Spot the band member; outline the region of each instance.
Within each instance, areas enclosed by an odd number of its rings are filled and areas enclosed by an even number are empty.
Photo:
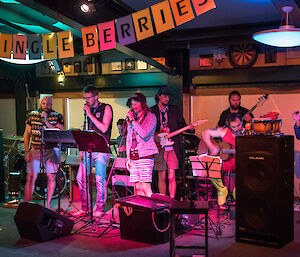
[[[242,134],[243,124],[240,115],[237,113],[231,113],[227,118],[227,127],[221,127],[214,129],[209,129],[202,132],[202,139],[207,146],[209,150],[209,155],[217,155],[220,151],[218,145],[212,142],[212,137],[218,137],[222,138],[222,142],[226,142],[230,144],[234,150],[235,148],[235,137]],[[211,178],[212,183],[214,184],[218,192],[218,203],[221,207],[226,201],[226,199],[228,192],[228,188],[224,185],[222,180],[220,179]],[[235,172],[235,158],[231,158],[230,160],[222,163],[222,172]],[[231,177],[231,186],[234,187],[233,191],[233,195],[235,199],[235,192],[234,181]],[[229,179],[229,177],[226,178]]]
[[[87,126],[88,130],[92,130],[100,134],[105,138],[107,142],[110,142],[111,135],[113,114],[112,107],[108,104],[103,103],[99,102],[98,95],[98,89],[95,87],[90,85],[83,89],[83,97],[87,103],[83,106],[83,110],[86,115],[87,119]],[[92,164],[95,168],[96,185],[97,191],[96,203],[93,210],[94,217],[100,217],[104,215],[104,205],[106,201],[107,194],[105,184],[106,186],[105,176],[106,178],[106,168],[108,161],[110,157],[110,154],[106,153],[95,152],[91,154],[92,160]],[[77,181],[78,183],[82,207],[80,211],[73,215],[79,215],[89,210],[89,206],[87,206],[86,181],[86,169],[85,164],[89,165],[89,154],[85,153],[81,153],[82,158],[77,175]],[[89,166],[87,169],[89,173]]]
[[[244,118],[244,120],[248,123],[250,123],[251,122],[253,117],[254,117],[252,113],[251,114],[247,114],[247,113],[249,110],[241,106],[240,107],[241,101],[241,96],[239,92],[237,91],[232,91],[229,95],[229,101],[230,107],[222,112],[219,119],[218,123],[218,127],[221,127],[226,126],[226,121],[229,114],[234,113],[238,113],[242,119],[243,116]]]
[[[116,139],[118,147],[118,156],[121,157],[126,157],[126,124],[125,119],[119,119],[117,122],[117,126],[119,134],[118,138]]]
[[[155,156],[155,161],[154,170],[158,170],[158,186],[160,194],[166,194],[166,171],[168,167],[169,192],[171,198],[175,198],[176,190],[175,170],[179,168],[179,161],[181,157],[181,137],[182,136],[178,135],[171,138],[174,143],[172,146],[167,146],[163,148],[159,151],[159,155]],[[167,87],[161,87],[158,91],[155,97],[157,104],[151,108],[151,112],[154,113],[157,119],[156,132],[164,131],[168,133],[179,129],[187,125],[183,117],[182,112],[180,112],[177,106],[173,105],[169,105],[170,93]],[[159,139],[155,138],[156,142]]]
[[[24,135],[25,155],[25,159],[27,163],[27,172],[25,190],[25,201],[30,201],[34,190],[35,183],[37,176],[41,169],[41,166],[44,167],[47,175],[47,200],[46,207],[50,209],[50,204],[55,188],[55,179],[58,166],[59,157],[58,154],[58,149],[45,149],[41,150],[42,129],[47,128],[55,128],[60,130],[64,130],[64,123],[63,116],[52,109],[52,104],[53,96],[49,94],[40,94],[40,109],[30,112],[29,116],[27,120]],[[43,165],[39,165],[41,160]]]
[[[300,138],[300,115],[299,111],[294,111],[292,115],[292,116],[295,121],[294,129],[296,138],[299,140]]]
[[[130,182],[134,182],[134,190],[135,194],[151,197],[152,193],[151,187],[153,166],[154,166],[154,155],[158,153],[157,147],[154,141],[154,136],[156,125],[156,116],[150,112],[146,103],[146,97],[140,93],[136,93],[131,100],[131,110],[127,114],[128,125],[127,126],[126,151],[127,157],[127,165],[130,172]]]

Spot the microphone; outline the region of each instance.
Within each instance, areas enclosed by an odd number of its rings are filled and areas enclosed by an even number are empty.
[[[84,119],[83,130],[86,130],[87,120],[87,114],[85,110],[84,113]]]

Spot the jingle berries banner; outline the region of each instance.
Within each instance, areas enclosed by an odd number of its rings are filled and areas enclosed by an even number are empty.
[[[98,52],[116,48],[117,42],[122,46],[134,43],[174,28],[194,19],[194,18],[216,7],[213,0],[165,0],[152,6],[123,17],[110,21],[82,28],[81,30],[84,55],[98,53]],[[45,59],[69,58],[74,56],[73,34],[71,30],[54,33],[22,35],[0,34],[0,57],[5,58],[10,58],[13,51],[13,59],[26,59],[26,53],[28,48],[29,59],[41,59],[42,54]]]

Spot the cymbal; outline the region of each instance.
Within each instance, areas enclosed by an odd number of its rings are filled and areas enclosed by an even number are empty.
[[[22,136],[7,135],[5,135],[4,134],[3,139],[13,141],[24,141],[24,137]]]

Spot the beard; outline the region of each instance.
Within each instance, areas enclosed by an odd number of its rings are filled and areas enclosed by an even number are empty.
[[[240,105],[230,105],[230,108],[235,111],[239,109]]]

